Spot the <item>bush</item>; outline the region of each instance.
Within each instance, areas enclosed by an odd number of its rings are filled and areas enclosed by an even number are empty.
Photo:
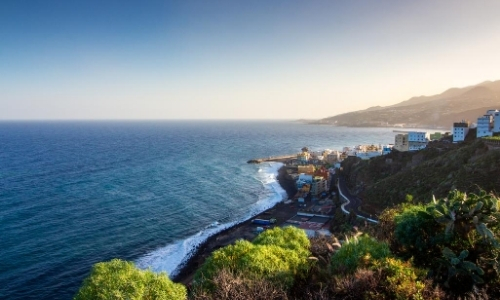
[[[272,245],[277,246],[282,248],[299,252],[302,255],[309,255],[310,241],[304,231],[291,226],[283,228],[276,227],[272,229],[265,231],[257,236],[253,242],[253,244],[258,245]]]
[[[330,264],[333,273],[354,273],[359,268],[365,268],[373,265],[376,260],[380,260],[390,256],[390,251],[387,243],[380,242],[366,235],[358,238],[354,237],[346,241],[338,251],[332,256]]]
[[[308,268],[308,258],[310,254],[308,249],[310,243],[304,231],[293,227],[289,227],[284,229],[278,228],[266,231],[258,236],[253,243],[241,240],[232,245],[227,246],[214,252],[197,272],[195,276],[195,284],[204,286],[207,289],[213,290],[217,287],[212,283],[216,275],[223,269],[225,269],[232,273],[238,274],[252,280],[268,280],[278,286],[289,287],[293,284],[295,276],[303,274]]]
[[[333,279],[333,291],[334,299],[385,299],[384,295],[379,291],[379,287],[381,284],[381,274],[382,273],[367,269],[358,269],[355,273],[346,275],[341,277],[337,277]]]
[[[135,267],[133,263],[117,259],[110,260],[112,261],[98,263],[93,266],[91,273],[84,281],[75,298],[77,300],[117,299],[187,299],[186,289],[183,285],[174,283],[169,279],[166,273],[155,273],[149,270],[141,270]]]
[[[222,269],[215,274],[211,282],[214,287],[212,294],[200,287],[202,286],[195,287],[191,294],[190,299],[195,300],[246,300],[250,299],[261,300],[268,300],[277,299],[284,300],[288,299],[286,291],[268,281],[263,279],[253,280],[234,273],[226,269]]]
[[[426,289],[426,285],[423,280],[425,277],[426,272],[413,267],[410,262],[404,262],[400,260],[392,258],[387,258],[375,264],[381,269],[384,279],[383,284],[389,297],[395,299],[429,299],[423,296]]]
[[[444,237],[440,225],[435,221],[433,217],[426,212],[426,207],[419,205],[412,205],[404,207],[401,213],[396,215],[394,219],[395,223],[395,237],[399,245],[402,245],[401,253],[407,257],[413,256],[418,264],[424,264],[424,262],[429,260],[429,255],[439,255],[439,250],[435,246],[443,242]]]

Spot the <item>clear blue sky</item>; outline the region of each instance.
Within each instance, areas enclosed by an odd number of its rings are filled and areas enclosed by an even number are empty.
[[[448,88],[476,84],[484,80],[500,80],[500,1],[193,1],[37,1],[7,0],[0,3],[0,119],[272,119],[319,118],[376,105],[390,105],[414,96],[437,94]]]

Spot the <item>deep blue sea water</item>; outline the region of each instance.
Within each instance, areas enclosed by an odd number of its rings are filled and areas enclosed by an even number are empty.
[[[365,143],[390,143],[395,138],[391,128],[351,128],[309,125],[280,121],[153,121],[117,122],[0,122],[0,299],[71,299],[94,263],[119,258],[135,261],[138,267],[174,273],[198,243],[224,228],[258,213],[281,199],[285,193],[276,182],[275,175],[279,164],[250,165],[245,162],[251,158],[296,153],[305,145],[313,150],[334,149]],[[206,228],[215,221],[223,221],[221,225],[214,228]]]

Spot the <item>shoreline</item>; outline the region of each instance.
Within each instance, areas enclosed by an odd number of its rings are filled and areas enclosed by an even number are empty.
[[[192,256],[186,261],[182,265],[176,275],[171,278],[175,283],[182,283],[188,286],[192,281],[197,270],[214,251],[225,246],[232,244],[240,239],[253,240],[257,235],[255,228],[262,225],[252,224],[252,219],[257,218],[262,218],[267,219],[272,218],[276,218],[277,222],[269,227],[279,227],[298,212],[298,208],[292,204],[286,204],[279,202],[270,208],[248,219],[223,230],[211,236],[204,242],[199,245],[194,251]],[[287,173],[281,170],[285,170],[283,165],[278,171],[277,180],[282,188],[286,191],[289,198],[290,198],[289,190],[286,189],[283,182],[287,181],[285,177]]]

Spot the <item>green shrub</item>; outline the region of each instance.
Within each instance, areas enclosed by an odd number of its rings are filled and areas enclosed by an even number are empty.
[[[149,270],[141,270],[135,267],[133,263],[117,259],[110,260],[112,261],[98,263],[93,266],[91,273],[84,281],[80,289],[76,295],[74,300],[120,299],[187,299],[186,289],[183,285],[174,283],[169,279],[166,273],[155,273]]]
[[[424,296],[424,291],[426,286],[423,280],[426,272],[422,270],[413,267],[410,262],[404,262],[398,259],[392,258],[387,258],[375,263],[375,267],[382,270],[384,280],[383,285],[387,291],[388,297],[395,299],[427,299]]]
[[[365,268],[371,266],[376,260],[380,260],[389,257],[391,253],[387,244],[388,243],[380,242],[366,235],[358,238],[354,237],[346,241],[338,251],[332,256],[330,264],[333,273],[352,273],[359,268]]]
[[[227,246],[214,252],[197,272],[195,276],[195,284],[203,286],[208,289],[214,289],[215,287],[211,280],[223,269],[235,274],[254,280],[259,280],[263,279],[268,280],[279,286],[289,287],[293,284],[295,276],[302,274],[308,269],[308,258],[310,254],[309,249],[310,243],[304,231],[300,229],[292,227],[288,227],[284,229],[276,228],[262,233],[257,237],[253,243],[241,240],[232,245]]]
[[[431,253],[440,253],[436,246],[443,241],[444,237],[440,226],[431,215],[426,212],[427,207],[420,205],[411,205],[403,208],[402,212],[396,215],[394,219],[395,223],[395,237],[397,241],[402,247],[399,254],[408,257],[413,256],[418,264],[424,264],[425,261],[428,261],[428,255]]]
[[[283,228],[277,227],[265,231],[257,236],[253,242],[253,244],[258,245],[272,245],[291,250],[299,252],[302,255],[309,255],[310,241],[304,231],[291,226]]]

